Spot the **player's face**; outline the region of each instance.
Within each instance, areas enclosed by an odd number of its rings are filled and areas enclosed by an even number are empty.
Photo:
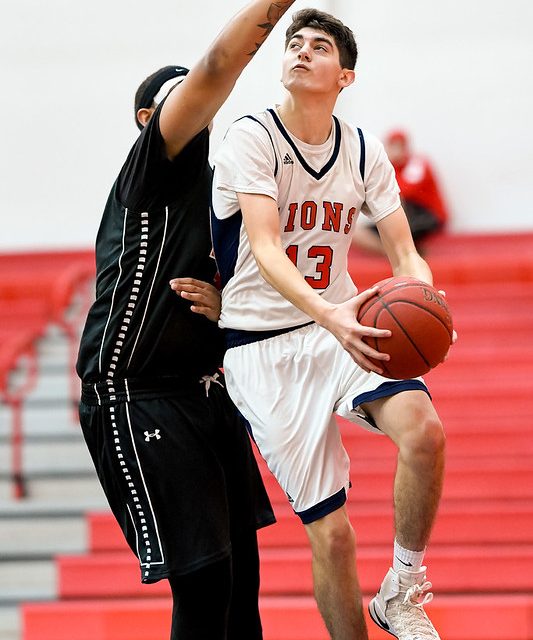
[[[283,59],[282,76],[282,81],[286,89],[291,92],[304,91],[327,93],[337,93],[353,80],[353,72],[348,72],[351,77],[350,82],[346,81],[347,71],[340,66],[339,52],[333,37],[326,33],[309,27],[305,27],[297,32],[288,43]]]

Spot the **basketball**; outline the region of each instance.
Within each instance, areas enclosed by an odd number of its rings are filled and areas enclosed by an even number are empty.
[[[421,376],[442,362],[452,342],[453,322],[446,300],[434,287],[417,279],[409,277],[393,277],[376,283],[373,287],[378,287],[376,294],[364,303],[359,309],[358,320],[360,324],[391,331],[391,338],[364,337],[364,341],[375,350],[391,355],[389,361],[372,361],[383,369],[383,376],[394,379],[405,379]]]

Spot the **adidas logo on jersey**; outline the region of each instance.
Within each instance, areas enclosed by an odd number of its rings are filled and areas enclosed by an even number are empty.
[[[287,152],[283,160],[283,164],[287,165],[290,164],[294,164],[294,163],[291,157]]]

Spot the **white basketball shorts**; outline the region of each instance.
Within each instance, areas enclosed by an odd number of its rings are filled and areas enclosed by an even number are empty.
[[[223,361],[228,392],[239,410],[250,423],[252,435],[269,468],[287,495],[295,511],[307,525],[344,505],[350,481],[349,474],[350,461],[343,445],[335,418],[335,413],[368,430],[380,433],[360,408],[361,404],[407,390],[427,388],[420,378],[412,380],[390,380],[374,373],[367,373],[356,364],[333,335],[318,325],[314,323],[271,337],[228,349]]]

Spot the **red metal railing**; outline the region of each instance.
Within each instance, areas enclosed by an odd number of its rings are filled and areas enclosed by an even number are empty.
[[[39,374],[37,351],[38,340],[43,337],[49,325],[57,325],[68,339],[68,360],[65,364],[69,372],[69,398],[73,411],[73,422],[77,422],[76,406],[79,393],[79,385],[74,369],[78,340],[79,327],[92,297],[92,284],[94,276],[94,259],[91,252],[66,252],[60,253],[1,255],[0,260],[0,399],[10,410],[11,477],[14,498],[19,499],[28,495],[23,465],[23,447],[24,441],[23,412],[24,402],[37,383]]]

